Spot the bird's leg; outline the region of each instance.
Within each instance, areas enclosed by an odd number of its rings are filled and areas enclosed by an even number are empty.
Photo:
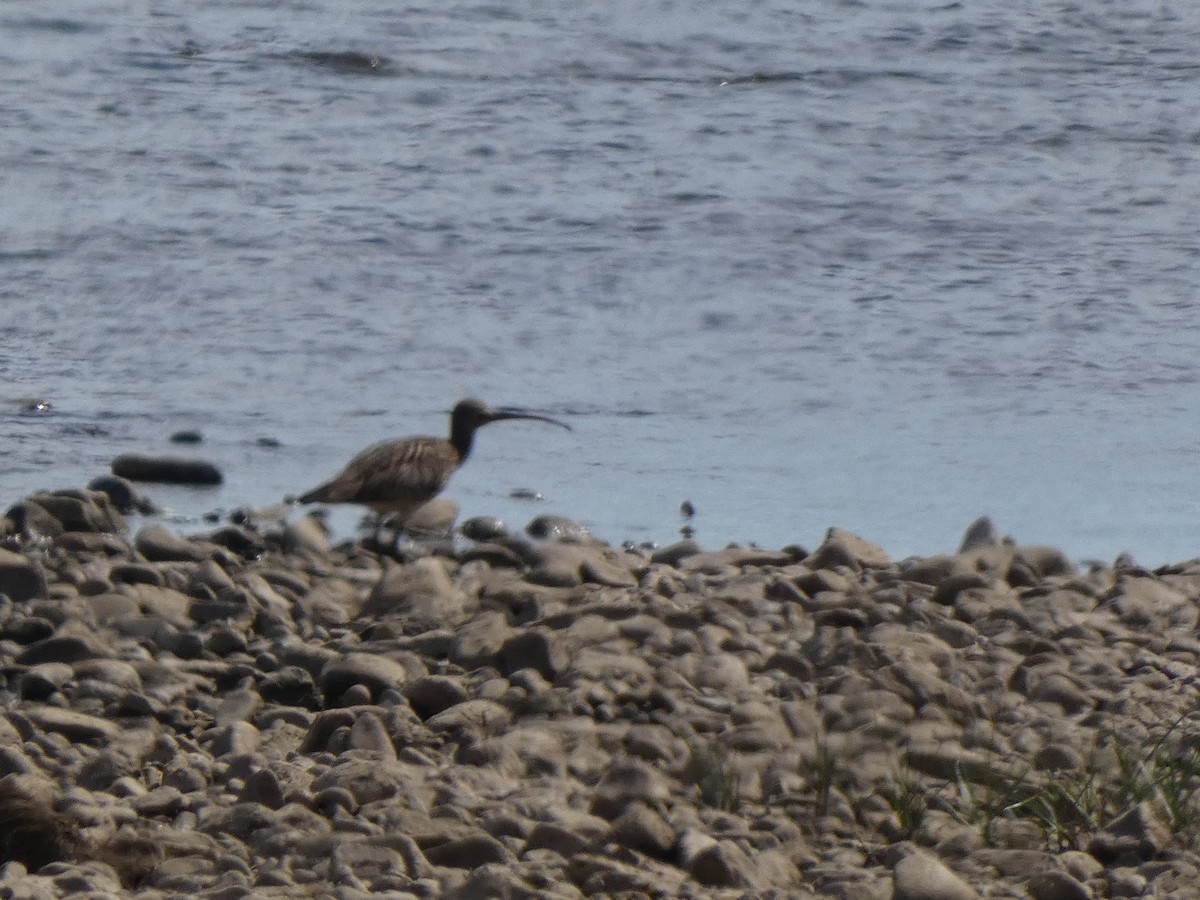
[[[404,529],[402,516],[392,516],[390,520],[392,528],[392,539],[389,546],[391,555],[396,558],[400,558],[400,545]]]
[[[384,547],[382,540],[382,534],[385,525],[389,517],[387,513],[381,513],[376,516],[371,539],[371,549],[376,552],[381,551]]]

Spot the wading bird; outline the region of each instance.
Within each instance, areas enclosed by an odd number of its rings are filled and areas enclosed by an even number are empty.
[[[367,507],[379,515],[375,533],[376,544],[384,520],[390,518],[401,525],[419,507],[439,494],[453,474],[469,456],[475,431],[488,423],[504,420],[528,420],[544,422],[571,430],[568,425],[548,417],[508,407],[492,408],[476,399],[463,399],[451,411],[449,439],[421,436],[383,442],[361,451],[333,478],[297,498],[300,503],[356,504]]]

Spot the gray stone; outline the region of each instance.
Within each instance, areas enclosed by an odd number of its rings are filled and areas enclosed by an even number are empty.
[[[185,808],[185,800],[183,794],[176,788],[164,785],[153,789],[147,793],[132,800],[131,805],[142,817],[173,817]]]
[[[283,534],[283,546],[289,552],[307,552],[325,556],[329,551],[330,547],[327,533],[318,520],[310,515],[304,515],[288,523],[285,527]]]
[[[406,565],[390,567],[374,587],[361,612],[363,616],[377,618],[389,615],[403,616],[413,627],[433,627],[461,622],[467,611],[466,599],[450,578],[441,559],[434,557],[424,557]]]
[[[1089,888],[1064,871],[1058,870],[1049,870],[1038,874],[1029,880],[1026,888],[1032,900],[1093,900],[1093,893]]]
[[[676,834],[674,828],[660,815],[643,804],[635,802],[613,821],[607,841],[656,857],[664,859],[672,852],[676,844]]]
[[[35,504],[45,510],[62,525],[66,532],[84,532],[117,533],[125,530],[125,520],[108,499],[107,495],[97,491],[77,490],[64,490],[35,494],[26,498],[27,502]]]
[[[424,855],[431,865],[465,869],[475,869],[488,863],[500,863],[511,866],[516,863],[516,857],[500,841],[484,833],[453,839],[437,845],[425,848]]]
[[[404,530],[410,534],[421,538],[448,537],[452,531],[459,512],[459,507],[454,501],[446,497],[436,497],[414,510],[404,521]]]
[[[47,584],[45,575],[40,565],[29,559],[16,553],[0,548],[0,593],[6,596],[15,603],[22,603],[45,597],[47,593]]]
[[[123,515],[128,515],[135,512],[149,514],[157,511],[156,506],[140,494],[129,480],[115,475],[103,475],[92,479],[87,486],[90,490],[105,494],[115,509]]]
[[[856,569],[865,568],[884,568],[891,564],[885,552],[879,546],[869,542],[848,531],[835,527],[828,530],[823,542],[804,562],[810,569],[833,568],[844,566]]]
[[[916,851],[897,862],[893,870],[893,900],[979,900],[978,892],[934,856],[922,851]]]
[[[91,635],[79,634],[75,635],[54,635],[32,643],[17,655],[17,662],[24,666],[35,666],[44,662],[77,662],[84,660],[102,658],[109,655],[109,650]]]
[[[1087,849],[1089,853],[1102,861],[1119,861],[1126,865],[1156,858],[1171,842],[1172,838],[1169,828],[1151,803],[1143,801],[1113,821],[1102,831],[1094,835]]]
[[[23,699],[41,701],[63,688],[74,676],[74,670],[66,663],[52,662],[33,666],[21,677],[20,692]]]
[[[657,770],[638,760],[618,760],[608,767],[594,793],[590,811],[594,814],[613,821],[634,803],[654,803],[666,800],[669,792],[661,774]]]
[[[404,666],[388,657],[358,652],[354,652],[326,664],[322,670],[318,682],[327,705],[337,704],[345,693],[353,686],[362,685],[370,692],[370,696],[374,701],[385,691],[389,689],[400,691],[408,678],[408,673]]]
[[[209,559],[211,555],[210,545],[180,537],[161,525],[151,524],[142,527],[134,537],[134,546],[141,555],[151,562],[188,561],[195,562]]]
[[[490,700],[474,699],[458,704],[430,717],[425,724],[431,731],[462,736],[472,735],[476,738],[497,733],[512,721],[513,715],[507,708]]]
[[[261,743],[261,734],[253,724],[243,721],[236,721],[218,728],[213,738],[211,746],[214,757],[241,756],[252,753],[258,749]]]
[[[350,729],[350,749],[365,751],[378,755],[381,759],[390,760],[396,760],[396,750],[392,741],[378,716],[371,712],[364,712],[357,717]]]
[[[570,657],[569,651],[557,633],[546,628],[533,628],[520,631],[505,641],[495,658],[494,664],[501,674],[508,675],[519,670],[529,668],[534,669],[550,682],[568,665]]]
[[[244,786],[239,796],[239,802],[248,802],[260,804],[270,809],[277,810],[283,807],[286,802],[281,784],[273,771],[269,769],[261,769],[254,772],[247,778]]]
[[[467,690],[458,679],[447,676],[434,675],[421,677],[404,686],[402,691],[414,711],[420,718],[425,719],[468,700],[470,696]]]
[[[566,517],[550,514],[537,516],[526,525],[525,531],[529,536],[539,540],[581,542],[589,540],[591,536],[586,527]]]

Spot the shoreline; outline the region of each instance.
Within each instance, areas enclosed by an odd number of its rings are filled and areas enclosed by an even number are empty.
[[[802,896],[889,898],[1192,896],[1200,875],[1200,679],[1200,560],[1145,570],[1127,559],[1083,568],[1052,547],[1012,545],[985,519],[972,525],[957,552],[895,561],[867,539],[833,527],[815,549],[706,548],[687,539],[658,549],[610,546],[562,526],[540,541],[475,522],[472,537],[413,545],[398,559],[347,541],[331,548],[315,518],[220,525],[187,537],[153,522],[131,534],[109,495],[81,490],[29,496],[0,523],[0,650],[6,706],[0,721],[0,821],[6,823],[0,886],[20,896],[59,896],[75,891],[144,896],[393,897]]]

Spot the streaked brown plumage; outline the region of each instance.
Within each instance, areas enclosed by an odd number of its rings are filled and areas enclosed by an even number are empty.
[[[397,517],[401,522],[419,507],[440,493],[451,476],[470,454],[474,433],[480,427],[491,422],[509,419],[521,419],[545,422],[569,429],[567,425],[547,417],[511,408],[492,408],[477,400],[464,398],[451,411],[450,439],[423,436],[383,442],[369,447],[354,457],[337,476],[297,498],[300,503],[342,503],[366,506],[379,514]]]

